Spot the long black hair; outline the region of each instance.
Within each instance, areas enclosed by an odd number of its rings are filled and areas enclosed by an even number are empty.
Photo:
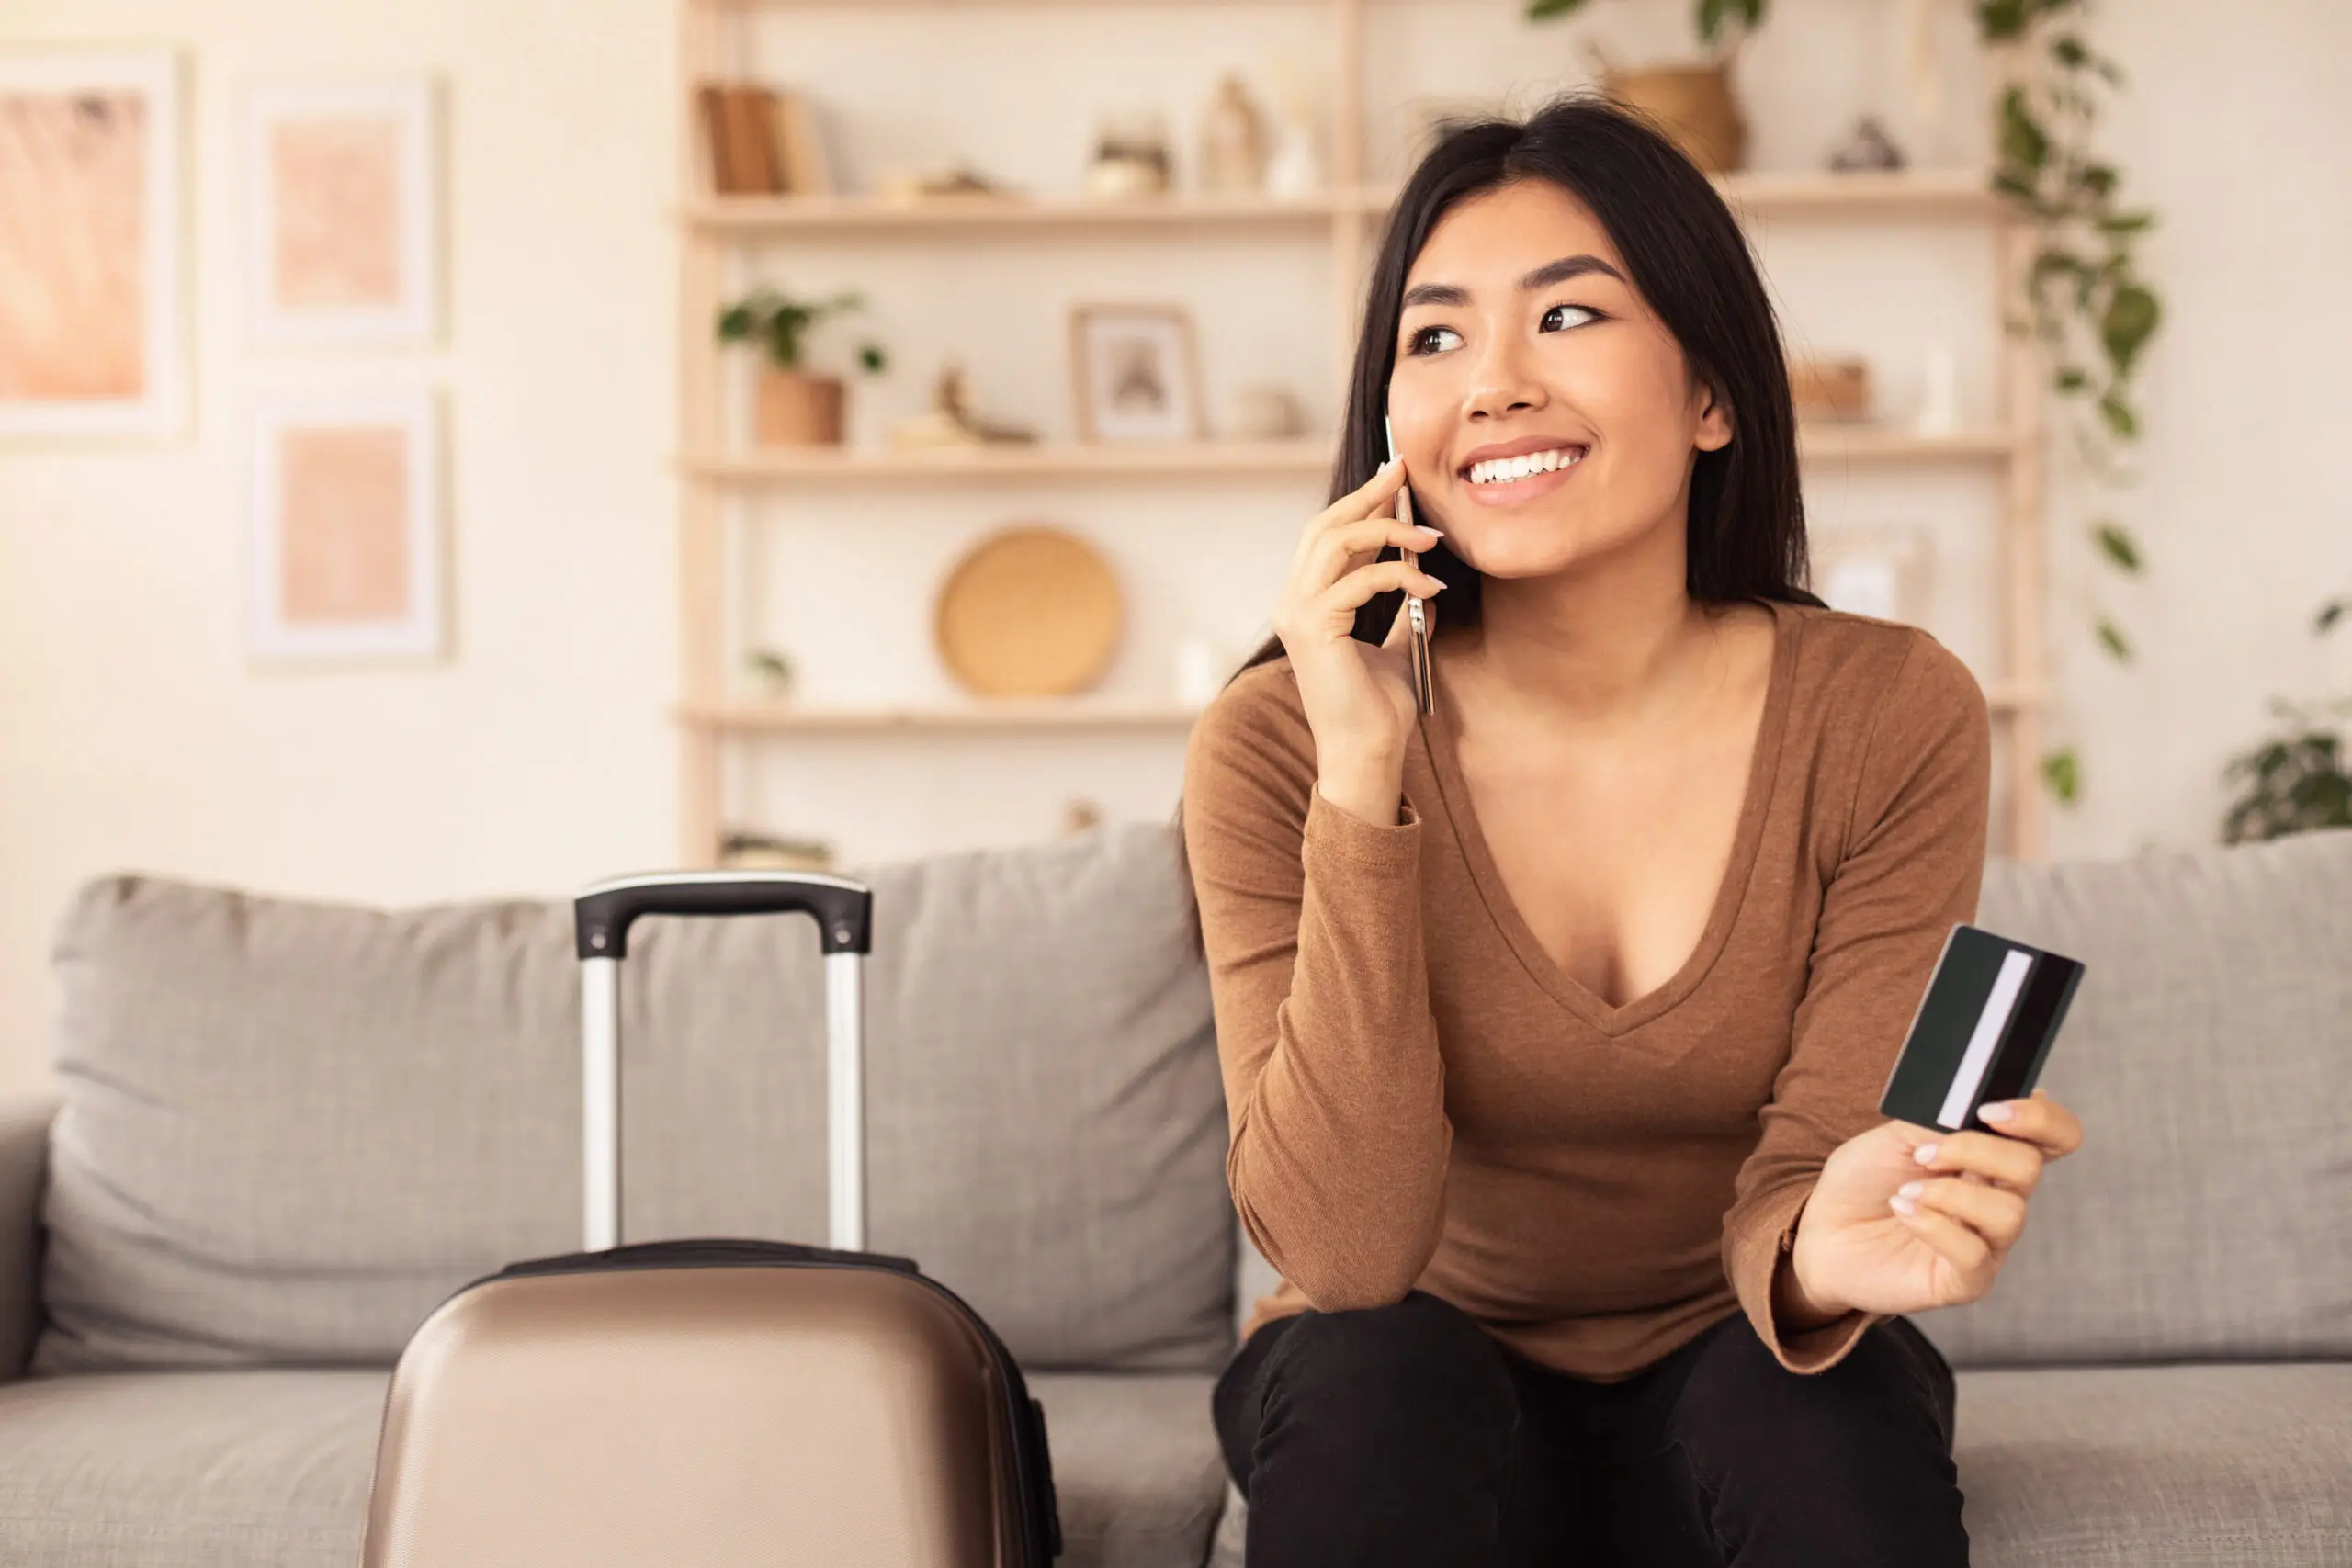
[[[1730,411],[1734,435],[1724,447],[1697,453],[1688,498],[1686,592],[1693,601],[1711,604],[1754,598],[1824,606],[1805,587],[1809,573],[1792,397],[1777,318],[1739,223],[1713,184],[1663,132],[1641,115],[1585,91],[1555,97],[1524,121],[1489,118],[1452,124],[1416,166],[1389,215],[1369,284],[1328,498],[1333,502],[1369,481],[1386,456],[1384,419],[1408,275],[1440,220],[1466,199],[1524,179],[1546,180],[1580,198],[1610,234],[1637,289],[1681,347],[1690,369]],[[1440,623],[1454,628],[1477,624],[1481,577],[1441,541],[1419,557],[1421,568],[1447,583]],[[1362,641],[1382,642],[1402,604],[1402,589],[1377,593],[1359,609],[1351,635]],[[1233,674],[1283,655],[1278,636],[1257,649]],[[1182,842],[1182,800],[1176,805],[1180,863],[1188,865]]]

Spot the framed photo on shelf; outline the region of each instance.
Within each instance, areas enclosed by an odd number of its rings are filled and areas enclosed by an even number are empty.
[[[182,311],[182,157],[177,57],[169,50],[94,53],[41,51],[0,53],[0,436],[171,434],[181,429],[186,401]]]
[[[1077,432],[1082,442],[1148,441],[1188,442],[1205,438],[1202,388],[1191,314],[1179,304],[1100,303],[1073,306],[1071,322]]]
[[[435,401],[430,391],[271,397],[256,402],[253,423],[247,592],[250,651],[258,658],[437,657],[444,649],[440,471]]]
[[[436,333],[437,215],[433,85],[424,78],[388,84],[267,87],[252,94],[247,125],[248,254],[251,325],[257,341],[286,344],[424,343]]]

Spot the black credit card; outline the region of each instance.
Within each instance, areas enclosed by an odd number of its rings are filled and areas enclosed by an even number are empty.
[[[1924,995],[1880,1102],[1881,1112],[1893,1119],[1946,1130],[1992,1130],[1975,1115],[1982,1103],[2026,1098],[2031,1092],[2085,968],[2080,962],[2016,942],[1968,924],[1954,924]]]

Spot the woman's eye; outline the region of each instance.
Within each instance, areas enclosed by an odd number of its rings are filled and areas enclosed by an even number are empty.
[[[1547,310],[1543,319],[1547,325],[1557,316],[1567,315],[1578,318],[1566,322],[1567,326],[1580,325],[1584,320],[1598,319],[1598,313],[1585,307],[1568,304],[1554,305]]]
[[[1454,336],[1452,329],[1441,326],[1431,326],[1421,329],[1413,334],[1408,350],[1415,355],[1437,352],[1428,344],[1428,341],[1433,334],[1443,333]]]

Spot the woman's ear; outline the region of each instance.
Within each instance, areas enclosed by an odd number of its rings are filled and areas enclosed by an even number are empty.
[[[1702,400],[1698,426],[1694,437],[1694,446],[1700,451],[1715,451],[1728,445],[1734,436],[1733,410],[1711,379],[1702,379],[1699,389]]]

